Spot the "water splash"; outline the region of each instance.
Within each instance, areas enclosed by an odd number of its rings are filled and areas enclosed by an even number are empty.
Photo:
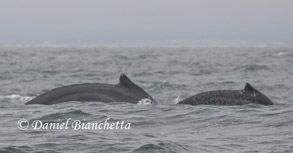
[[[16,94],[12,94],[10,95],[0,95],[0,101],[28,101],[34,98],[35,97],[28,96],[24,96]]]
[[[151,99],[145,98],[143,100],[142,98],[139,102],[138,100],[138,105],[149,105],[153,104],[153,101]]]
[[[175,105],[176,104],[180,101],[180,95],[178,96],[177,97],[174,101]]]

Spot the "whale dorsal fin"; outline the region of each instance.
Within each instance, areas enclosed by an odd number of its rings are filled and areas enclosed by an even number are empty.
[[[249,92],[255,91],[255,89],[248,83],[246,83],[244,90],[244,91]]]
[[[130,80],[125,74],[121,74],[120,79],[119,85],[120,84],[122,86],[130,88],[137,88],[137,85]]]

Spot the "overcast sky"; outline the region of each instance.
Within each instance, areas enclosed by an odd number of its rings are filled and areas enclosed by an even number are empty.
[[[69,43],[76,44],[120,42],[135,42],[169,40],[236,40],[259,41],[270,41],[293,42],[293,0],[20,0],[0,0],[0,44],[31,44],[49,41],[53,43]]]

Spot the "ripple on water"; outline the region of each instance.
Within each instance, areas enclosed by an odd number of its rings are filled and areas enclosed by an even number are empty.
[[[62,112],[49,114],[43,116],[39,118],[38,119],[42,121],[58,121],[59,119],[63,119],[65,120],[69,118],[83,118],[90,117],[92,114],[84,112],[85,111],[79,110],[73,110],[75,111],[71,111],[63,113]]]
[[[35,152],[50,153],[60,153],[62,152],[57,152],[50,149],[45,150],[39,149],[33,147],[25,146],[8,146],[10,147],[5,147],[1,149],[0,150],[1,153],[20,153]]]
[[[260,71],[264,70],[262,71],[267,71],[271,69],[268,67],[269,66],[254,64],[248,64],[246,65],[237,67],[233,69],[233,71],[237,71],[250,72]]]
[[[151,143],[142,145],[138,147],[139,148],[133,150],[132,153],[140,153],[151,152],[149,153],[155,152],[170,153],[187,152],[191,152],[191,150],[187,149],[189,148],[185,146],[180,144],[170,143],[166,143],[160,142],[162,143],[155,144]]]

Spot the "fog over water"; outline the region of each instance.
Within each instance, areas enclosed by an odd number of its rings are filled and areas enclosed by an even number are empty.
[[[241,40],[248,41],[293,42],[292,35],[293,20],[290,18],[293,13],[293,1],[289,0],[244,0],[240,1],[230,0],[213,1],[199,0],[176,0],[172,1],[156,0],[125,0],[121,1],[111,0],[101,0],[97,1],[87,0],[60,0],[56,1],[46,0],[29,0],[23,1],[12,0],[1,2],[0,9],[0,45],[9,44],[37,44],[46,42],[68,44],[82,44],[124,42],[138,42],[170,40]]]

